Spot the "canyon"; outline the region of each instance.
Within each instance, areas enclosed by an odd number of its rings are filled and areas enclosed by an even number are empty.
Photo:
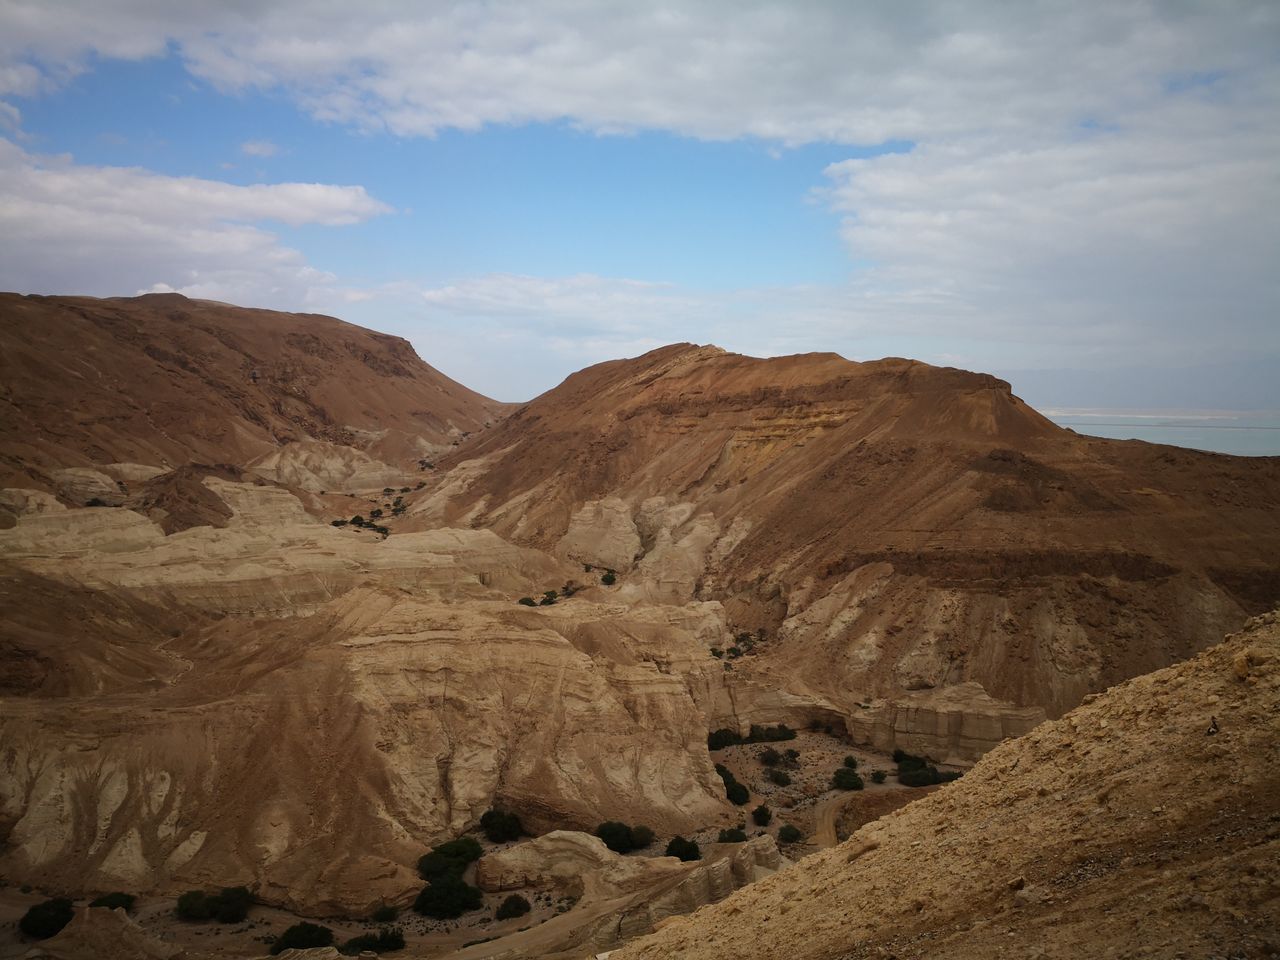
[[[984,956],[971,905],[1014,896],[977,839],[1010,809],[1000,860],[1035,891],[1070,873],[1068,826],[1100,826],[1096,862],[1157,843],[1138,828],[1140,806],[1162,806],[1187,838],[1211,830],[1224,810],[1242,818],[1241,842],[1209,865],[1214,892],[1231,864],[1263,878],[1246,907],[1274,917],[1274,871],[1261,868],[1275,802],[1275,607],[1280,604],[1280,462],[1086,437],[1053,425],[992,376],[896,359],[856,363],[828,353],[758,360],[688,343],[590,367],[524,405],[492,402],[433,370],[407,342],[324,317],[257,311],[169,294],[110,300],[0,295],[0,598],[0,872],[8,882],[68,893],[125,889],[158,897],[242,883],[264,904],[303,916],[364,916],[381,904],[408,905],[422,885],[414,864],[430,846],[473,830],[489,808],[515,809],[554,867],[592,876],[555,936],[511,930],[458,956],[583,956],[667,924],[616,956],[780,956],[812,930],[812,957],[887,946],[907,957],[945,943],[953,956]],[[581,860],[600,821],[645,824],[664,840],[736,824],[707,734],[781,724],[885,757],[898,749],[970,772],[789,868],[770,831],[693,868],[666,857]],[[946,847],[939,867],[892,900],[905,921],[844,916],[846,901],[878,903],[919,853],[917,841]],[[1047,895],[1012,917],[1034,938],[1057,919]],[[1198,922],[1157,889],[1159,914],[1175,932]],[[988,865],[972,898],[954,880],[975,857]],[[1039,847],[1014,848],[1024,815],[1044,823]],[[1178,782],[1169,805],[1151,798],[1146,782]],[[1228,735],[1204,738],[1208,698]],[[1174,771],[1176,762],[1204,788],[1193,795]],[[1123,777],[1124,755],[1149,773]]]

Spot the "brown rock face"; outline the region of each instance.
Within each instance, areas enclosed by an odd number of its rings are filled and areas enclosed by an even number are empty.
[[[406,341],[326,317],[247,309],[170,294],[108,299],[0,295],[0,392],[6,412],[0,423],[0,486],[55,489],[55,469],[121,462],[177,467],[190,462],[241,466],[288,443],[313,439],[362,451],[397,465],[449,448],[452,441],[500,418],[506,406],[474,393],[425,364]]]
[[[996,378],[898,359],[856,364],[828,354],[758,360],[686,344],[581,371],[443,462],[468,478],[450,492],[443,512],[573,560],[626,572],[631,595],[674,600],[693,597],[723,602],[733,633],[765,631],[748,666],[849,710],[854,700],[977,682],[990,697],[1059,715],[1088,692],[1178,659],[1280,600],[1280,460],[1235,458],[1130,442],[1095,440],[1060,429],[1021,402]]]

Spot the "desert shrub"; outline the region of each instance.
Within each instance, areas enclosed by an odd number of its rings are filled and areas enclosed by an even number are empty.
[[[877,784],[881,784],[885,782],[888,773],[882,769],[872,770],[871,777],[872,781]]]
[[[395,492],[393,488],[389,487],[384,487],[382,492],[385,494],[390,494]]]
[[[377,953],[391,952],[404,949],[405,943],[402,931],[397,928],[384,928],[376,934],[370,933],[362,934],[347,940],[338,949],[341,954],[354,956],[364,951],[371,951]]]
[[[925,758],[905,753],[900,749],[895,749],[893,756],[894,763],[898,766],[900,772],[903,770],[916,770],[928,768],[928,763]]]
[[[843,761],[843,766],[849,769],[856,770],[858,765],[857,760],[854,756],[850,755],[845,757]]]
[[[378,923],[387,923],[394,922],[397,918],[399,913],[398,908],[392,905],[383,905],[374,910],[371,915],[371,920]]]
[[[584,564],[584,572],[588,573],[593,572],[594,567],[590,564]]]
[[[777,769],[768,769],[766,776],[769,781],[778,786],[789,786],[791,783],[791,777],[784,771]]]
[[[270,953],[275,956],[287,949],[294,948],[301,949],[331,946],[334,938],[333,932],[330,928],[307,922],[301,922],[288,928],[276,939],[271,948]]]
[[[331,525],[335,527],[342,527],[347,525],[349,521],[345,519],[336,519],[331,521]]]
[[[19,921],[19,928],[25,936],[35,939],[46,939],[60,932],[74,916],[74,908],[71,901],[65,898],[54,898],[32,906],[26,912]]]
[[[537,606],[537,602],[532,598],[527,596],[519,599],[518,603],[527,606],[532,607]]]
[[[437,919],[453,919],[461,916],[468,911],[477,909],[482,905],[483,899],[480,890],[466,883],[457,874],[446,874],[432,880],[419,894],[413,905],[413,909],[418,913]]]
[[[940,782],[951,782],[960,778],[964,775],[962,771],[945,771],[939,773]]]
[[[861,790],[864,786],[863,780],[853,768],[841,767],[836,770],[832,777],[832,788],[847,790]]]
[[[495,913],[495,919],[503,920],[522,916],[530,912],[531,906],[527,899],[518,894],[512,894],[504,900]]]
[[[518,839],[524,831],[517,815],[492,808],[481,817],[480,825],[486,836],[491,842],[500,843]]]
[[[736,805],[743,805],[749,801],[749,793],[746,787],[738,781],[728,769],[722,765],[716,763],[715,768],[725,785],[727,799]]]
[[[615,584],[617,579],[615,572],[612,570],[608,570],[601,578],[601,583],[606,586],[611,586]]]
[[[741,736],[735,731],[726,728],[722,728],[708,734],[708,751],[714,751],[730,746],[739,744],[743,742]]]
[[[686,862],[701,860],[700,850],[696,841],[690,840],[677,836],[670,841],[666,849],[666,855],[674,857]]]
[[[365,518],[361,515],[356,514],[352,517],[350,521],[352,525],[362,526],[365,522]]]
[[[132,910],[135,899],[135,895],[118,892],[113,892],[101,896],[90,902],[89,907],[103,907],[111,909],[121,908],[127,912]]]
[[[627,825],[617,821],[607,821],[602,823],[596,828],[595,835],[602,840],[610,850],[622,854],[630,852],[633,848],[632,829]]]
[[[778,830],[778,840],[783,843],[795,843],[800,842],[803,838],[802,832],[796,826],[789,824],[785,824]]]
[[[376,508],[370,511],[370,518],[375,519],[383,517],[383,510],[380,508]]]
[[[468,864],[480,857],[483,851],[478,841],[472,837],[460,837],[435,846],[432,851],[420,858],[418,865],[419,874],[423,879],[432,880],[448,875],[462,875]]]
[[[716,648],[711,648],[710,652],[712,656],[718,659],[722,658],[724,654],[723,650]]]
[[[938,771],[934,767],[914,768],[906,768],[900,767],[898,773],[898,782],[906,786],[915,787],[929,786],[940,782]]]
[[[772,727],[752,724],[746,741],[753,743],[793,740],[796,736],[796,732],[783,723]]]
[[[539,601],[539,605],[544,606],[554,605],[557,601],[551,597],[545,596]]]
[[[783,760],[783,755],[779,751],[772,747],[768,747],[759,753],[758,757],[760,764],[770,767],[775,766]]]
[[[191,921],[205,921],[210,919],[211,914],[206,895],[203,891],[194,890],[185,892],[179,896],[175,905],[175,912],[180,919]]]
[[[793,765],[797,764],[801,753],[796,748],[789,748],[784,751],[785,762],[789,765]]]
[[[721,829],[719,833],[717,842],[722,843],[738,843],[748,840],[744,830],[740,828],[732,828],[728,829]]]
[[[728,656],[732,659],[736,659],[742,657],[742,650],[738,645],[734,645],[728,648]]]
[[[756,807],[752,812],[752,819],[755,824],[762,827],[767,826],[771,822],[772,816],[771,810],[765,805],[761,804]]]
[[[222,923],[239,923],[246,918],[252,902],[252,896],[247,888],[240,886],[229,888],[223,888],[218,895],[207,898],[212,918]]]
[[[646,826],[642,825],[634,825],[631,829],[631,839],[633,849],[642,849],[646,848],[652,844],[655,838],[653,830]]]

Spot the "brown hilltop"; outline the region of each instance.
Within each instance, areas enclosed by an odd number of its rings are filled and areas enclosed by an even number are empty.
[[[827,353],[758,360],[685,343],[575,374],[445,460],[467,479],[451,488],[446,514],[580,562],[651,575],[663,593],[723,601],[733,626],[779,638],[754,663],[781,671],[836,702],[977,681],[994,697],[1059,713],[1088,692],[1192,653],[1203,640],[1280,601],[1280,459],[1227,457],[1141,443],[1088,439],[1058,427],[1022,402],[997,378],[900,359],[855,363]]]
[[[453,440],[499,417],[506,407],[465,388],[421,361],[407,341],[327,317],[250,309],[169,294],[107,299],[0,294],[0,394],[6,412],[0,420],[0,485],[55,489],[55,469],[121,462],[177,467],[190,462],[242,465],[294,441],[316,440],[358,449],[379,460],[401,463],[447,448]]]

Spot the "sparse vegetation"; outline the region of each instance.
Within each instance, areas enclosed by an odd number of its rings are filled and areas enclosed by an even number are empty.
[[[797,843],[803,840],[803,834],[800,829],[790,824],[783,824],[778,831],[778,841],[784,843]]]
[[[761,804],[756,807],[752,812],[752,818],[754,823],[759,826],[764,827],[768,826],[772,818],[772,812],[768,806]]]
[[[127,912],[131,912],[136,899],[134,895],[120,892],[113,892],[98,897],[89,903],[90,907],[103,907],[111,909],[123,909]]]
[[[371,916],[371,920],[377,923],[389,923],[393,922],[398,918],[399,912],[398,908],[392,905],[383,905],[374,910]]]
[[[700,849],[696,841],[686,839],[677,835],[669,843],[666,849],[666,855],[674,857],[686,862],[696,861],[701,859]]]
[[[940,772],[925,758],[909,754],[899,749],[894,751],[893,758],[897,766],[897,780],[903,785],[913,787],[922,787],[953,781],[962,775],[958,772]]]
[[[502,843],[517,839],[522,836],[524,831],[517,815],[492,808],[481,817],[480,825],[487,838],[494,843]]]
[[[871,772],[871,778],[874,783],[879,784],[883,784],[885,781],[887,776],[887,772],[881,769],[876,769]]]
[[[785,771],[771,767],[766,774],[766,778],[772,783],[778,786],[790,786],[792,782],[791,777]]]
[[[646,826],[640,825],[631,826],[617,821],[605,821],[596,828],[595,835],[604,842],[609,849],[615,852],[624,854],[633,850],[645,848],[653,842],[654,832]]]
[[[495,914],[495,919],[504,920],[522,916],[530,912],[531,906],[527,899],[518,894],[512,894],[506,898],[498,908]]]
[[[420,858],[418,865],[419,874],[423,879],[433,880],[446,876],[460,876],[465,870],[468,864],[480,857],[483,851],[478,841],[471,837],[460,837],[435,846],[432,851]]]
[[[405,943],[402,931],[397,928],[384,928],[376,934],[370,933],[361,934],[345,941],[338,949],[344,955],[355,956],[364,951],[371,951],[377,953],[391,952],[404,949]]]
[[[526,606],[533,607],[537,606],[537,602],[531,597],[526,597],[519,598],[518,603]]]
[[[544,591],[543,597],[539,602],[540,605],[552,605],[556,603],[559,595],[555,590]]]
[[[744,738],[734,730],[722,728],[708,734],[708,750],[712,751],[735,745],[793,740],[797,733],[785,724],[770,727],[752,724],[748,735]],[[795,757],[799,756],[797,751]]]
[[[850,767],[842,766],[833,773],[831,784],[833,788],[844,790],[863,790],[864,782],[858,773]]]
[[[776,766],[782,761],[783,756],[779,751],[772,747],[768,747],[761,751],[758,755],[759,762],[763,765],[770,767]]]
[[[301,922],[286,929],[274,942],[270,950],[271,955],[277,955],[290,948],[302,949],[332,946],[334,937],[333,932],[330,928],[307,922]]]
[[[739,827],[733,828],[721,829],[719,833],[717,842],[722,843],[736,843],[745,842],[747,838],[745,831]]]
[[[611,586],[615,584],[617,580],[616,573],[612,570],[608,570],[601,576],[601,584],[607,586]]]
[[[174,911],[180,919],[195,922],[213,920],[223,923],[239,923],[245,919],[252,902],[252,895],[246,887],[223,888],[218,894],[209,894],[200,890],[188,891],[178,898]]]
[[[728,768],[716,763],[715,768],[725,785],[727,799],[732,803],[739,806],[745,805],[749,800],[749,792],[746,787],[737,780]]]
[[[856,770],[858,764],[857,760],[854,756],[850,755],[844,758],[843,763],[846,768]]]
[[[434,879],[420,892],[413,905],[416,912],[435,919],[453,919],[482,906],[483,898],[480,890],[464,882],[457,874],[447,873]]]
[[[54,898],[35,905],[29,908],[19,921],[19,928],[25,936],[35,939],[46,939],[60,932],[74,916],[74,908],[72,902],[65,898]]]

